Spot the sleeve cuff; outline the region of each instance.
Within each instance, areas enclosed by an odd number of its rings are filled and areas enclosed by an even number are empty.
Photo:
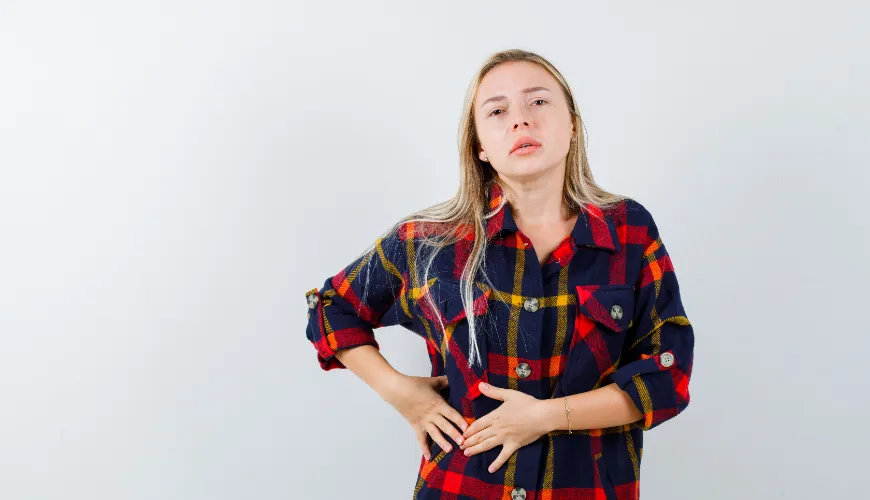
[[[366,324],[356,324],[335,331],[324,316],[324,305],[328,305],[331,300],[331,295],[328,297],[315,288],[305,293],[309,308],[306,335],[316,351],[317,359],[322,370],[343,369],[347,368],[334,356],[338,351],[364,345],[371,345],[377,349],[379,349],[372,327]],[[356,322],[361,323],[360,319],[353,317]]]
[[[314,344],[317,354],[317,358],[320,365],[325,372],[334,369],[344,369],[346,368],[335,355],[339,351],[344,350],[363,345],[370,345],[379,350],[379,346],[375,338],[372,329],[368,328],[351,328],[331,333],[317,340]]]
[[[612,374],[612,380],[621,389],[629,395],[639,411],[643,414],[643,419],[631,424],[645,430],[651,429],[671,418],[679,413],[673,377],[670,368],[676,365],[672,354],[668,351],[659,356],[650,356],[640,360],[634,361],[620,368]],[[668,366],[662,364],[662,357]]]

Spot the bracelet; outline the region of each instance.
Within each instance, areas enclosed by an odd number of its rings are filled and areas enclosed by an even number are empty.
[[[570,423],[570,411],[568,407],[568,405],[567,396],[564,400],[566,416],[568,421],[568,434],[572,434]]]

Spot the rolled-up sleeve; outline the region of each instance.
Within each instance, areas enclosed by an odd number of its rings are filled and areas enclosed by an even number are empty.
[[[629,395],[643,415],[642,419],[631,425],[649,430],[678,415],[688,406],[690,400],[689,385],[693,361],[694,339],[693,329],[682,304],[677,278],[673,265],[652,216],[648,216],[641,269],[635,288],[635,318],[626,340],[625,356],[619,367],[612,375],[613,381]]]
[[[364,345],[371,345],[379,349],[373,330],[380,327],[409,321],[412,317],[407,302],[407,244],[413,244],[412,227],[408,224],[397,224],[391,232],[376,241],[373,248],[347,265],[336,274],[327,278],[321,287],[312,289],[305,293],[308,306],[307,338],[314,346],[319,364],[323,370],[346,368],[335,356],[338,351]]]

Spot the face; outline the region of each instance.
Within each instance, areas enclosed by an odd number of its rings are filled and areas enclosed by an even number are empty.
[[[474,101],[475,127],[482,147],[476,152],[480,159],[490,163],[501,177],[526,178],[543,175],[554,169],[563,168],[574,132],[574,126],[567,102],[556,79],[546,70],[537,64],[523,61],[513,61],[497,66],[485,75],[481,82]],[[532,142],[541,145],[514,150],[518,140],[522,142]],[[532,140],[526,141],[523,136]]]

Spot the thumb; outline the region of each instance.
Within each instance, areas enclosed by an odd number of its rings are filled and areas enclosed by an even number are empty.
[[[505,399],[505,391],[504,389],[492,386],[492,385],[481,382],[479,386],[481,393],[491,398],[504,401]]]

